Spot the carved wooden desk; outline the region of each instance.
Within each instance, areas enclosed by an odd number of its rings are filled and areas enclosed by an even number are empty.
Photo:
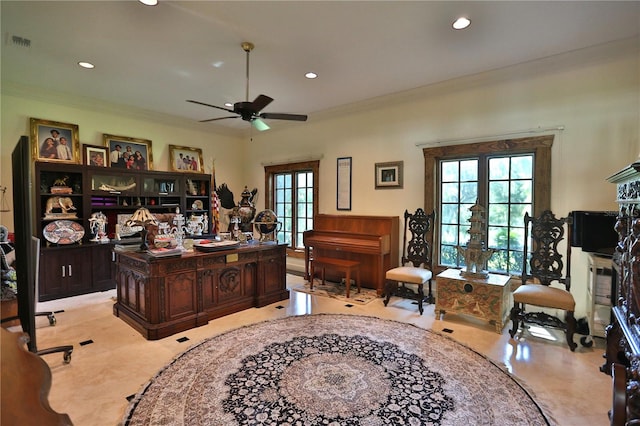
[[[113,313],[150,340],[160,339],[185,330],[207,324],[209,320],[250,308],[263,306],[289,298],[286,286],[286,245],[273,243],[254,243],[234,249],[206,253],[200,252],[186,253],[179,257],[155,258],[143,253],[127,252],[118,252],[116,265],[117,301],[114,305]]]
[[[490,274],[487,279],[470,278],[462,276],[459,269],[448,269],[437,275],[436,280],[437,294],[435,308],[436,314],[444,315],[448,311],[458,314],[469,315],[495,324],[496,332],[501,333],[509,314],[510,288],[509,276]]]

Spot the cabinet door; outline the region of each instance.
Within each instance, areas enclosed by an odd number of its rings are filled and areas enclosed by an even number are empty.
[[[91,263],[92,281],[92,287],[94,291],[102,291],[115,288],[115,255],[113,251],[113,246],[109,244],[105,244],[101,245],[96,245],[92,247],[92,259]]]
[[[286,283],[286,266],[285,247],[283,246],[261,254],[261,259],[259,263],[260,267],[260,272],[258,280],[258,306],[263,306],[266,304],[281,300],[287,296]]]
[[[40,256],[40,265],[38,289],[39,293],[38,297],[38,301],[44,301],[91,292],[91,252],[85,248],[79,247],[72,248],[42,250]]]
[[[39,302],[55,299],[61,297],[66,291],[65,283],[66,273],[62,268],[62,260],[65,256],[65,252],[58,250],[42,250],[40,254],[40,258],[38,290],[38,300]]]
[[[76,295],[88,293],[92,291],[92,283],[91,270],[92,266],[91,261],[91,251],[85,248],[83,249],[73,249],[73,252],[68,251],[66,256],[62,260],[62,267],[66,266],[66,276],[68,292],[68,295]]]

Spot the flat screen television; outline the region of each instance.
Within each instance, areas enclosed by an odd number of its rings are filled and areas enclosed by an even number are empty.
[[[617,220],[618,212],[606,211],[573,211],[571,214],[573,220],[571,245],[575,247],[580,247],[583,251],[609,257],[613,255],[618,241],[618,235],[614,228]]]

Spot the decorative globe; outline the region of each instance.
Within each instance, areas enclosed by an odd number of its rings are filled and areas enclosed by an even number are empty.
[[[255,216],[254,222],[256,229],[260,235],[260,241],[263,241],[267,235],[272,234],[277,231],[279,223],[275,214],[272,210],[267,209],[260,212]]]

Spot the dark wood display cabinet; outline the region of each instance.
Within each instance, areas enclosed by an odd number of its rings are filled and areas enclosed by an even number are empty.
[[[640,159],[608,178],[609,182],[616,184],[616,201],[619,206],[617,222],[615,226],[619,239],[613,259],[612,266],[613,292],[612,290],[613,312],[612,323],[605,329],[606,339],[605,363],[600,367],[601,371],[612,376],[613,402],[610,414],[611,425],[640,425],[640,243]]]
[[[113,251],[114,241],[107,243],[93,243],[89,219],[93,213],[102,212],[108,218],[107,235],[113,239],[118,221],[123,222],[140,207],[145,207],[155,214],[175,213],[177,208],[188,217],[194,215],[211,217],[210,185],[211,175],[154,171],[137,171],[80,165],[45,162],[35,162],[34,221],[36,236],[41,239],[41,245],[38,300],[43,301],[115,288],[115,255]]]

